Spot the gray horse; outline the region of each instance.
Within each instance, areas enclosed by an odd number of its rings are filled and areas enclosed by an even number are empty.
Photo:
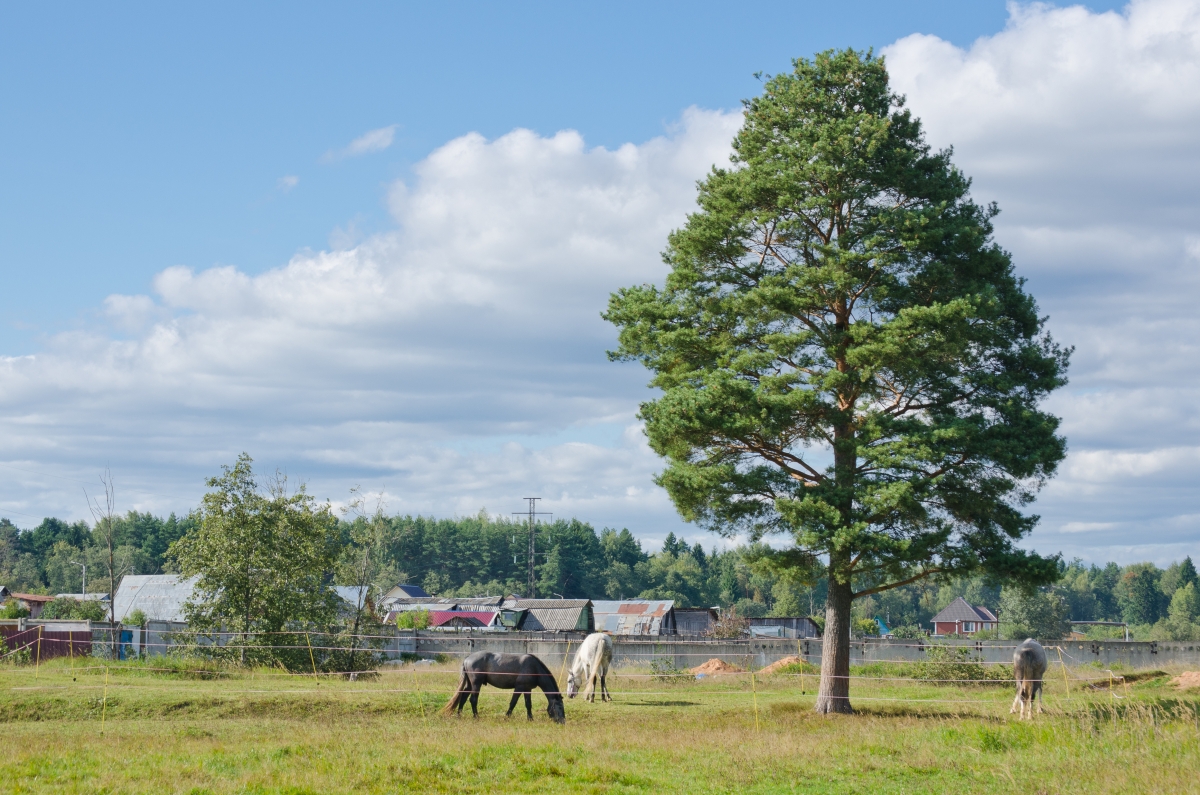
[[[454,695],[443,710],[445,714],[460,713],[469,699],[474,717],[478,715],[477,704],[481,687],[486,685],[514,691],[506,716],[511,716],[520,698],[523,694],[528,718],[532,721],[531,693],[534,688],[541,688],[548,699],[547,713],[551,719],[559,723],[565,722],[564,702],[553,674],[543,662],[535,656],[525,654],[519,655],[481,651],[467,657],[463,662],[461,679]]]
[[[1036,640],[1029,638],[1022,642],[1014,652],[1014,676],[1018,690],[1009,714],[1016,712],[1020,707],[1020,718],[1033,717],[1033,700],[1038,698],[1037,713],[1042,713],[1042,697],[1043,677],[1048,665],[1045,650]]]

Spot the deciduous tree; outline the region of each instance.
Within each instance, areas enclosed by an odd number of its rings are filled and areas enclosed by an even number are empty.
[[[733,143],[733,166],[715,169],[699,184],[698,209],[669,239],[665,259],[670,269],[664,289],[644,284],[614,293],[604,316],[621,329],[617,359],[642,361],[662,395],[640,407],[650,444],[668,463],[658,479],[684,518],[728,535],[784,533],[795,545],[778,553],[784,565],[813,577],[823,568],[829,582],[819,712],[850,711],[848,680],[851,601],[922,578],[983,572],[994,579],[1039,584],[1057,577],[1057,561],[1015,547],[1037,521],[1023,510],[1065,455],[1057,419],[1039,409],[1040,400],[1064,383],[1068,354],[1051,340],[1009,257],[991,240],[994,207],[980,207],[969,198],[969,180],[952,165],[950,151],[932,152],[902,98],[890,90],[883,59],[848,50],[795,61],[793,72],[766,79],[762,95],[746,102],[744,124]]]
[[[238,634],[242,664],[247,663],[250,644],[258,644],[264,633],[278,632],[289,626],[326,625],[335,615],[337,596],[329,586],[337,555],[336,523],[328,505],[318,505],[302,486],[289,494],[286,478],[276,476],[262,491],[252,469],[252,458],[243,452],[233,467],[224,467],[222,475],[208,479],[209,492],[203,498],[197,527],[171,545],[170,552],[184,577],[199,576],[192,600],[184,607],[190,627],[203,631],[230,631]]]

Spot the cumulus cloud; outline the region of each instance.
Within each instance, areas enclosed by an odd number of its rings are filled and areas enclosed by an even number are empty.
[[[633,418],[647,378],[638,366],[607,363],[615,332],[598,318],[610,291],[624,284],[661,281],[664,239],[694,205],[694,181],[725,158],[740,115],[691,109],[668,136],[616,149],[591,148],[571,130],[547,137],[520,129],[494,140],[467,134],[435,150],[387,192],[394,230],[362,238],[353,227],[332,233],[330,251],[306,252],[259,276],[233,268],[167,267],[155,277],[152,295],[109,297],[101,314],[109,328],[60,334],[32,355],[0,359],[0,465],[21,468],[0,483],[0,514],[83,513],[78,484],[108,462],[122,478],[130,502],[150,511],[188,508],[202,492],[202,478],[243,450],[310,480],[317,496],[339,498],[354,483],[386,494],[390,509],[444,514],[515,510],[529,493],[549,498],[547,509],[655,537],[680,528],[664,495],[650,481],[659,466]],[[1200,2],[1141,0],[1120,13],[1014,4],[1006,29],[963,49],[931,36],[909,36],[884,49],[892,76],[937,147],[951,146],[979,201],[998,201],[997,240],[1012,253],[1059,341],[1075,347],[1070,386],[1050,400],[1070,443],[1070,457],[1035,506],[1044,518],[1032,545],[1098,561],[1200,557],[1200,519],[1192,497],[1200,472],[1199,356],[1200,226]],[[337,156],[385,149],[395,131],[391,126],[364,135]]]
[[[502,512],[531,489],[547,498],[548,509],[611,523],[639,521],[650,536],[661,522],[678,529],[670,507],[649,480],[657,465],[633,419],[647,377],[638,368],[605,360],[616,334],[599,316],[611,291],[624,284],[660,280],[665,272],[658,254],[668,231],[681,223],[694,200],[694,183],[712,164],[725,161],[741,115],[691,109],[668,136],[614,150],[588,147],[580,134],[568,130],[546,138],[522,129],[491,141],[474,134],[450,141],[416,166],[409,182],[395,184],[388,195],[396,229],[350,246],[300,254],[284,265],[254,277],[234,267],[166,267],[153,280],[153,296],[110,296],[109,317],[141,332],[123,340],[104,332],[60,334],[35,356],[0,360],[0,459],[19,462],[93,460],[147,475],[148,489],[161,482],[165,494],[141,505],[178,507],[181,483],[194,500],[205,475],[246,448],[267,464],[287,461],[294,474],[310,477],[320,496],[339,497],[353,480],[389,493],[391,509],[475,513],[482,505]]]
[[[398,124],[371,130],[352,141],[349,145],[342,149],[328,151],[322,158],[322,162],[331,162],[347,158],[369,154],[385,150],[392,145]]]
[[[973,193],[980,201],[998,201],[997,240],[1012,252],[1059,340],[1075,347],[1070,386],[1050,402],[1062,418],[1072,451],[1059,477],[1045,491],[1037,507],[1045,518],[1033,541],[1037,547],[1092,559],[1145,557],[1162,561],[1200,552],[1200,522],[1195,515],[1194,485],[1200,477],[1200,422],[1195,395],[1200,383],[1200,319],[1200,270],[1196,256],[1200,208],[1200,3],[1181,0],[1140,0],[1120,12],[1094,14],[1081,7],[1011,6],[1007,29],[963,50],[933,36],[913,35],[884,49],[895,86],[924,121],[931,144],[954,147],[956,163],[974,179]]]

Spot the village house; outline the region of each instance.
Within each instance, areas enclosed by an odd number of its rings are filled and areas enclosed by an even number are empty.
[[[932,619],[934,636],[942,636],[950,634],[970,636],[980,631],[997,629],[998,619],[988,608],[981,606],[972,606],[959,596]]]

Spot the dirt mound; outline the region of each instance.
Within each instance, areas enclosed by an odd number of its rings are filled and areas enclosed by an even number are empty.
[[[1171,680],[1171,683],[1176,685],[1181,689],[1186,689],[1200,687],[1200,671],[1186,671]]]
[[[760,675],[769,675],[777,673],[788,666],[801,664],[802,660],[798,656],[792,655],[783,658],[761,669],[758,673]]]
[[[745,669],[739,667],[728,663],[718,658],[713,658],[700,665],[690,669],[691,673],[708,675],[734,673],[743,673]]]

